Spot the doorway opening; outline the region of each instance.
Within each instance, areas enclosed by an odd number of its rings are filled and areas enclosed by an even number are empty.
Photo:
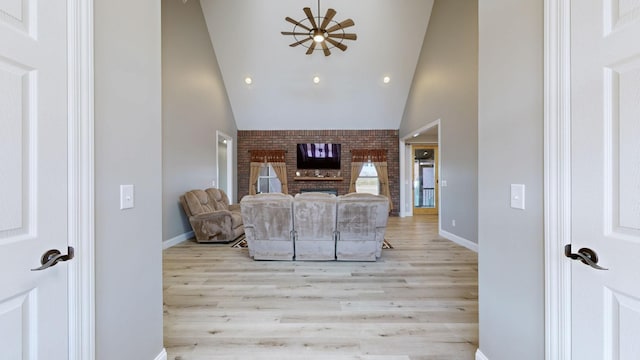
[[[233,183],[233,156],[234,150],[232,137],[220,131],[216,131],[217,147],[216,145],[217,175],[217,187],[226,193],[231,204],[235,201],[235,197]]]
[[[400,181],[402,185],[400,189],[400,217],[411,216],[415,214],[437,214],[440,219],[441,207],[441,195],[439,190],[441,149],[440,144],[440,118],[420,128],[409,133],[400,139]],[[416,156],[416,150],[423,152]]]
[[[412,191],[413,207],[413,213],[417,215],[420,214],[426,214],[433,215],[438,214],[438,198],[439,194],[438,187],[438,149],[437,145],[422,145],[413,144],[411,152],[413,156],[412,177],[413,193]]]

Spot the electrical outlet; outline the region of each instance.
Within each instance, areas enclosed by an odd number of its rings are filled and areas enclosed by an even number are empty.
[[[456,221],[454,218],[452,221],[452,226],[455,227],[456,225]]]

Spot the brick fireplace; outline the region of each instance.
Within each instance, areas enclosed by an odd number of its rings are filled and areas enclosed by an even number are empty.
[[[250,150],[287,150],[286,158],[289,193],[293,195],[299,193],[302,189],[335,190],[340,195],[348,193],[351,171],[351,149],[386,149],[388,166],[390,191],[395,215],[399,207],[399,138],[397,130],[253,130],[250,131],[238,131],[237,151],[238,163],[238,200],[248,193]],[[338,170],[320,170],[324,178],[313,179],[314,171],[296,169],[296,147],[297,143],[341,143],[341,165],[339,177]],[[301,176],[295,176],[298,170]]]

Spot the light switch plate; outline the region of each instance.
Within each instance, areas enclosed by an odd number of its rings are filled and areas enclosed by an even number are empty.
[[[525,184],[511,184],[511,192],[510,199],[511,197],[510,205],[511,203],[511,208],[525,210]]]
[[[120,185],[120,209],[122,210],[127,209],[134,208],[134,185]]]

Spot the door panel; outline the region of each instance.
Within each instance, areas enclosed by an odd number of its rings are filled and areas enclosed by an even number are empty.
[[[29,150],[34,137],[28,113],[23,110],[23,106],[27,109],[33,109],[34,103],[30,87],[33,77],[33,72],[23,65],[18,65],[0,57],[0,109],[2,109],[2,130],[0,134],[0,160],[3,170],[1,175],[0,198],[3,204],[0,210],[0,238],[6,241],[15,240],[17,235],[30,233],[30,223],[29,219],[33,214],[28,201],[34,191],[29,185],[29,168],[33,158]]]
[[[599,264],[609,270],[599,271],[577,261],[572,262],[572,359],[637,359],[640,349],[637,337],[640,332],[640,288],[637,284],[640,273],[637,257],[640,252],[640,140],[640,41],[640,1],[616,0],[593,1],[575,0],[571,2],[571,131],[572,173],[571,194],[572,202],[571,217],[572,247],[574,252],[580,248],[591,248],[598,254]]]
[[[46,271],[30,271],[40,266],[41,255],[48,249],[67,250],[67,75],[66,2],[59,0],[40,1],[26,0],[4,0],[0,4],[0,132],[0,275],[0,347],[3,359],[68,359],[68,317],[67,270],[64,262]]]
[[[611,203],[604,205],[614,210],[609,215],[606,223],[612,227],[608,229],[613,235],[620,237],[630,235],[629,240],[637,240],[640,236],[640,194],[637,190],[640,185],[640,170],[637,166],[640,162],[640,122],[637,117],[640,112],[640,97],[638,93],[640,81],[640,58],[605,68],[605,108],[609,109],[605,115],[606,133],[610,135],[605,154],[607,181],[607,194]]]
[[[35,304],[38,302],[36,290],[31,291],[15,296],[0,303],[0,336],[3,346],[3,356],[7,359],[31,359],[36,357],[36,353],[31,349],[37,344],[37,327],[32,325],[32,321],[37,319],[36,308]]]

